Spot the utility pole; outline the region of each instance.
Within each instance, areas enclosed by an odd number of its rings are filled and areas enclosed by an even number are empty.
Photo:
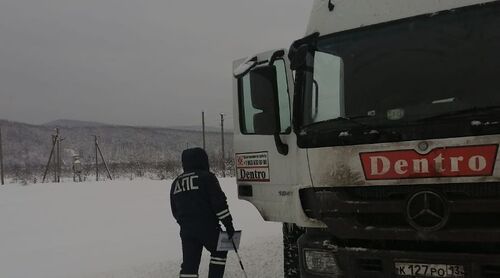
[[[225,158],[224,141],[224,114],[222,113],[220,113],[221,119],[221,137],[222,155],[222,160],[221,164],[222,168],[222,176],[225,177],[226,177],[225,170]]]
[[[54,183],[57,182],[57,155],[58,157],[57,150],[57,135],[53,134],[55,135],[52,135],[53,144],[54,148],[54,154],[52,163],[53,167],[54,175]]]
[[[60,183],[61,167],[61,160],[60,143],[60,139],[59,128],[56,128],[56,137],[57,147],[57,151],[56,175],[56,182]]]
[[[51,161],[53,160],[53,156],[56,144],[56,135],[52,135],[52,146],[50,154],[46,166],[43,177],[42,182],[43,184],[45,181],[46,177],[49,170]],[[55,157],[54,155],[54,159],[55,161]]]
[[[4,173],[3,156],[2,139],[2,135],[1,128],[0,129],[0,175],[1,185],[4,185]]]
[[[104,165],[108,175],[108,177],[111,181],[112,180],[112,176],[109,169],[105,159],[99,146],[99,144],[97,144],[97,149],[99,153]]]
[[[94,135],[95,143],[95,160],[96,176],[96,181],[100,180],[99,179],[98,161],[98,146],[97,135]]]
[[[107,170],[108,178],[111,180],[113,180],[108,166],[100,148],[98,142],[97,135],[94,135],[95,141],[95,154],[96,172],[96,180],[97,182],[99,177],[98,162],[98,154],[99,154],[101,158],[104,165],[106,172]]]
[[[202,112],[202,126],[203,142],[203,149],[206,150],[205,132],[205,114],[203,110]]]

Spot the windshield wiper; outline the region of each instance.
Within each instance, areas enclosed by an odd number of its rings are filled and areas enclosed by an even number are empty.
[[[381,128],[375,127],[355,120],[358,119],[375,117],[370,115],[357,115],[359,116],[345,117],[341,116],[336,118],[313,123],[304,127],[302,131],[303,135],[307,134],[308,131],[313,130],[323,130],[317,126],[327,126],[326,130],[330,129],[328,126],[333,123],[342,122],[346,122],[355,125],[364,129],[364,131],[361,136],[365,136],[369,137],[371,141],[378,141],[381,135],[385,136],[391,140],[399,140],[401,134],[395,131],[388,131]],[[346,139],[353,136],[349,128],[343,127],[335,127],[341,131],[338,135],[339,138],[344,138]]]
[[[373,128],[372,127],[366,124],[356,121],[356,119],[365,118],[371,117],[372,116],[359,115],[361,116],[345,117],[342,116],[335,118],[321,121],[312,123],[308,125],[304,126],[305,131],[310,130],[318,126],[329,125],[329,124],[338,122],[342,121],[354,124],[358,126],[363,127],[369,129]]]
[[[447,112],[419,119],[418,121],[429,121],[433,120],[446,118],[450,117],[457,116],[472,114],[488,112],[489,111],[500,110],[500,105],[493,105],[495,106],[475,107],[469,108],[455,111]]]

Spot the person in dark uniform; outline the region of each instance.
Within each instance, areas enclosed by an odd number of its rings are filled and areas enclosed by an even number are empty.
[[[209,171],[208,157],[205,151],[200,148],[185,149],[182,154],[182,165],[184,172],[173,181],[170,193],[171,210],[174,217],[180,226],[180,235],[182,243],[183,260],[179,277],[190,278],[198,277],[198,272],[203,246],[211,253],[208,278],[223,278],[228,251],[217,251],[217,242],[221,228],[219,221],[224,225],[230,238],[234,235],[234,228],[224,192],[223,192],[215,175]]]

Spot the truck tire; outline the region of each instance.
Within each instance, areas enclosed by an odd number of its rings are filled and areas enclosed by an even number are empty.
[[[296,225],[291,223],[283,223],[283,239],[284,261],[284,278],[300,278],[300,270],[299,261],[298,246],[297,241],[304,232],[304,230]]]

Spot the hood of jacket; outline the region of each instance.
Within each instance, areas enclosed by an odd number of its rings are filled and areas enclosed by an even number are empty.
[[[201,171],[199,170],[205,171],[209,171],[209,163],[207,153],[201,148],[190,148],[192,149],[187,149],[182,152],[182,165],[184,172]]]

